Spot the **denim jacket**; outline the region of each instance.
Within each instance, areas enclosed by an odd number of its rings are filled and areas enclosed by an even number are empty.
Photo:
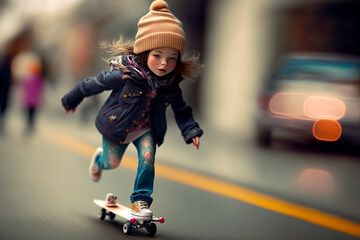
[[[95,124],[99,132],[106,138],[116,144],[122,144],[126,138],[129,131],[133,128],[140,116],[145,105],[150,89],[146,79],[137,71],[133,71],[124,73],[121,69],[114,69],[110,71],[104,71],[97,76],[87,78],[80,82],[69,92],[63,96],[62,103],[65,109],[72,110],[86,97],[100,93],[106,90],[112,90],[110,95],[100,110],[95,120]],[[163,86],[159,88],[156,97],[151,100],[150,117],[151,126],[157,145],[160,146],[163,142],[167,128],[165,111],[170,104],[175,115],[175,119],[184,139],[187,144],[191,143],[194,137],[201,137],[203,131],[193,117],[191,107],[187,106],[183,99],[182,92],[179,84],[182,80],[182,76],[177,76],[169,86]],[[123,74],[128,74],[130,78],[122,79]]]

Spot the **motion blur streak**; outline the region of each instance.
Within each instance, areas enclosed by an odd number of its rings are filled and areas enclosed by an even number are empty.
[[[304,112],[307,117],[315,119],[331,119],[336,120],[340,119],[344,116],[345,112],[345,106],[344,102],[338,99],[321,97],[319,96],[310,96],[304,100]]]
[[[272,112],[276,114],[285,115],[292,117],[299,118],[307,117],[313,119],[332,119],[336,120],[340,119],[344,116],[345,112],[345,105],[342,101],[338,99],[322,97],[318,96],[309,96],[305,94],[300,93],[284,92],[279,92],[272,97],[269,104],[269,107]]]
[[[156,172],[157,176],[174,181],[213,193],[241,201],[266,209],[290,216],[318,225],[358,237],[360,237],[360,223],[355,222],[310,208],[299,205],[277,198],[267,195],[229,183],[201,175],[161,164],[156,163]],[[73,139],[60,133],[54,129],[43,133],[44,137],[66,148],[74,151],[88,157],[92,156],[95,150],[95,147]],[[124,156],[121,166],[131,170],[136,171],[137,165],[137,161],[134,157]]]
[[[302,112],[303,106],[302,108],[305,98],[306,100],[307,95],[298,93],[286,92],[279,92],[272,97],[269,104],[270,111],[276,114],[286,115],[292,117],[301,117],[299,118],[305,117],[303,111]]]
[[[333,120],[323,119],[319,119],[314,123],[313,128],[313,134],[316,139],[323,141],[336,141],[340,138],[342,131],[341,126],[337,121]]]

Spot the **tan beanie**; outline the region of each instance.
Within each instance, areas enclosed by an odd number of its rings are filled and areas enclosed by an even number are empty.
[[[169,11],[168,6],[166,2],[162,0],[154,0],[151,5],[148,13],[139,20],[138,25],[138,32],[137,32],[134,44],[134,53],[136,54],[157,48],[164,47],[171,47],[179,50],[182,57],[185,47],[185,34],[182,28],[182,23]]]

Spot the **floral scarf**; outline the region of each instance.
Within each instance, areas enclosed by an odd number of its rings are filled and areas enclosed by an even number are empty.
[[[155,98],[157,94],[158,88],[161,86],[165,86],[169,85],[170,81],[169,79],[165,79],[161,80],[159,79],[150,72],[151,71],[147,72],[140,66],[135,62],[135,59],[133,55],[129,55],[128,54],[127,59],[132,67],[133,66],[136,69],[141,71],[142,75],[147,79],[149,84],[151,88],[150,93],[149,93],[151,98]]]

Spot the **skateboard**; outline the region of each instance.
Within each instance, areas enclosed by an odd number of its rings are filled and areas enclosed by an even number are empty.
[[[138,218],[131,216],[131,209],[121,204],[117,203],[112,206],[105,205],[105,201],[101,200],[96,200],[95,198],[94,203],[101,207],[99,214],[99,219],[104,220],[108,215],[110,220],[114,220],[116,215],[117,215],[127,220],[123,225],[123,232],[128,235],[131,235],[133,229],[139,229],[144,228],[148,231],[149,235],[153,235],[156,233],[157,229],[155,222],[164,223],[165,219],[162,217],[158,218],[153,216],[152,219],[146,220],[142,220]]]

